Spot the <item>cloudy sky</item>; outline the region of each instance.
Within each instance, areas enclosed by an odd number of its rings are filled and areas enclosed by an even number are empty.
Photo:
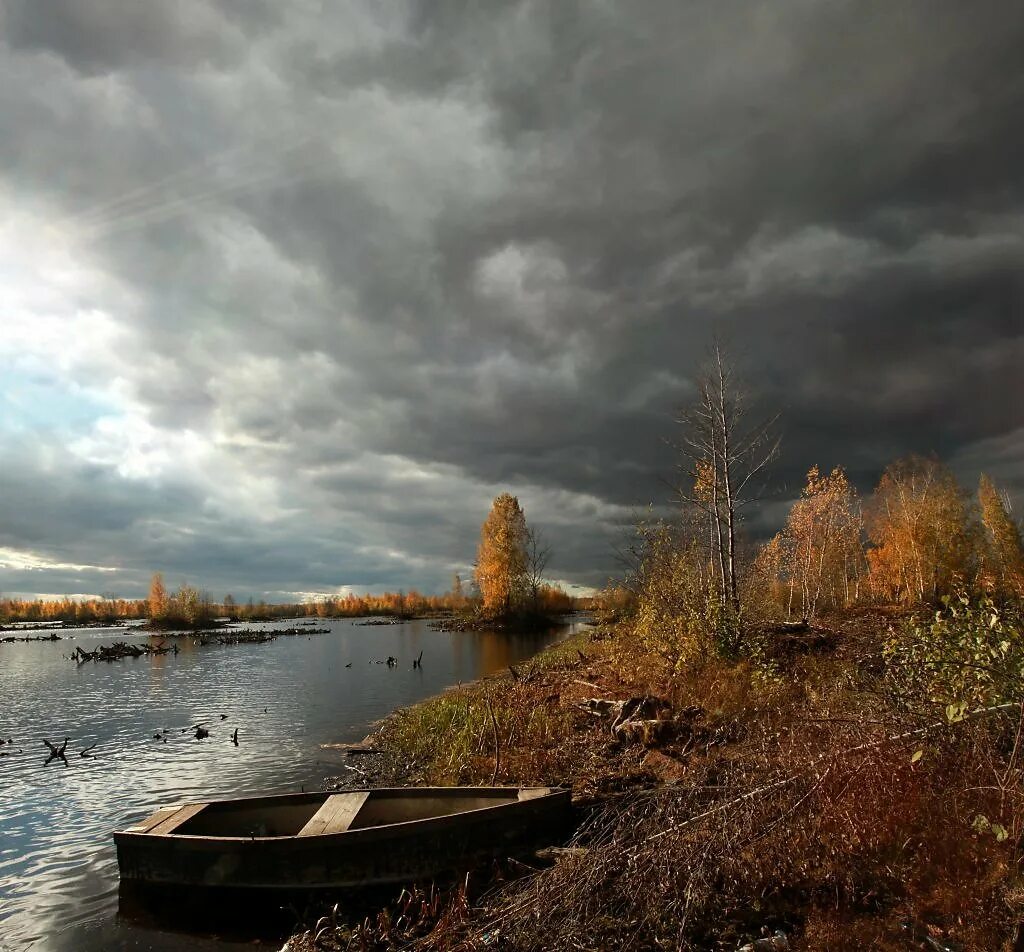
[[[0,588],[4,593],[142,593],[152,570],[238,597],[409,587],[440,591],[472,562],[479,525],[495,493],[514,491],[553,545],[552,576],[586,586],[614,572],[617,528],[639,506],[664,499],[674,409],[691,398],[693,373],[715,332],[729,341],[759,401],[783,412],[784,452],[775,473],[777,510],[811,464],[842,465],[868,490],[887,461],[909,451],[940,453],[968,483],[986,468],[1024,505],[1024,59],[1024,5],[1016,2],[730,2],[324,3],[313,0],[0,0]]]

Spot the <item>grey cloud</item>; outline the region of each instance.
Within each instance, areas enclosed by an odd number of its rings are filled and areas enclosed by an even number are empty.
[[[708,4],[367,4],[333,8],[195,3],[140,10],[114,23],[107,3],[30,5],[6,1],[0,75],[19,83],[0,92],[0,177],[10,192],[93,228],[87,253],[125,292],[115,312],[127,335],[108,372],[160,433],[194,432],[217,442],[209,464],[252,481],[249,515],[267,505],[265,524],[232,517],[202,475],[183,473],[174,495],[107,470],[10,474],[44,499],[101,481],[94,513],[64,516],[81,535],[148,564],[159,551],[130,540],[124,513],[168,512],[192,530],[161,550],[188,576],[295,591],[333,584],[445,586],[452,565],[470,563],[489,491],[518,489],[556,529],[557,572],[592,583],[615,569],[610,536],[629,507],[664,498],[674,459],[664,440],[712,333],[729,340],[765,412],[782,409],[785,445],[775,478],[781,499],[796,489],[810,464],[845,464],[865,492],[894,455],[936,451],[967,471],[990,466],[1019,499],[1024,480],[1014,435],[1019,427],[1024,199],[1021,188],[1024,12],[1014,4],[916,3],[896,9],[846,3]],[[70,529],[40,529],[51,552],[77,550]],[[441,486],[403,481],[402,466],[446,474]],[[565,493],[606,507],[598,513],[556,503]],[[13,535],[32,541],[27,521]]]
[[[250,27],[269,18],[270,10],[261,0],[251,3],[213,3],[202,0],[177,0],[173,3],[124,4],[115,0],[6,0],[0,10],[7,40],[15,48],[49,51],[84,73],[106,72],[129,66],[165,66],[191,68],[204,65],[227,66],[244,51],[244,35],[233,21],[245,13]]]

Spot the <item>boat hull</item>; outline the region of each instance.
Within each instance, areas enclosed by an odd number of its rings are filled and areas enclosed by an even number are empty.
[[[565,836],[570,814],[570,791],[555,790],[513,802],[498,802],[500,794],[508,798],[508,788],[473,788],[474,795],[495,795],[496,805],[451,814],[313,836],[231,837],[199,835],[161,835],[124,831],[114,833],[122,881],[162,885],[259,890],[352,888],[423,880],[471,867],[489,859],[519,854]],[[467,788],[417,788],[413,790],[373,791],[373,795],[440,798],[464,795]],[[248,803],[293,800],[300,803],[301,794],[288,798],[269,798]]]

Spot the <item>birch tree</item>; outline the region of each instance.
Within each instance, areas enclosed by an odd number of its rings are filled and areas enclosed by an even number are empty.
[[[841,467],[835,468],[829,476],[822,476],[815,465],[809,472],[802,496],[792,507],[784,534],[789,554],[788,572],[792,591],[799,591],[801,614],[805,619],[813,619],[820,605],[827,603],[833,606],[848,604],[859,572],[862,520],[855,492]]]
[[[678,446],[684,458],[681,468],[687,480],[680,492],[685,501],[704,513],[707,519],[710,553],[718,575],[719,597],[723,608],[736,619],[741,611],[737,540],[743,510],[759,498],[760,482],[768,466],[777,454],[779,440],[772,435],[776,418],[756,423],[750,422],[747,394],[719,344],[715,342],[708,362],[697,378],[698,399],[681,413],[677,421],[683,427],[683,438]]]
[[[539,529],[527,528],[526,547],[527,584],[531,595],[533,613],[538,613],[540,609],[540,596],[541,590],[544,585],[544,574],[551,555],[551,550]]]
[[[922,601],[949,592],[956,583],[968,585],[973,582],[973,560],[976,547],[963,492],[951,471],[935,459],[912,456],[893,462],[885,471],[875,491],[868,511],[867,528],[871,547],[867,553],[870,583],[877,594],[898,601]]]
[[[1019,526],[1013,521],[1008,498],[998,490],[990,477],[982,473],[979,483],[978,498],[984,530],[984,549],[987,573],[992,576],[995,587],[1005,592],[1024,595],[1024,547]]]

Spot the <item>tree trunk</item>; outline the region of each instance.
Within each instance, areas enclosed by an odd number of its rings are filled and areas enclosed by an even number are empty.
[[[728,544],[727,559],[727,572],[729,601],[735,614],[739,615],[739,603],[735,565],[735,556],[736,516],[730,465],[731,463],[729,446],[731,423],[729,417],[726,398],[724,373],[720,353],[716,352],[719,388],[718,395],[718,403],[722,450],[721,460],[722,464],[722,480],[725,496],[726,531]]]

